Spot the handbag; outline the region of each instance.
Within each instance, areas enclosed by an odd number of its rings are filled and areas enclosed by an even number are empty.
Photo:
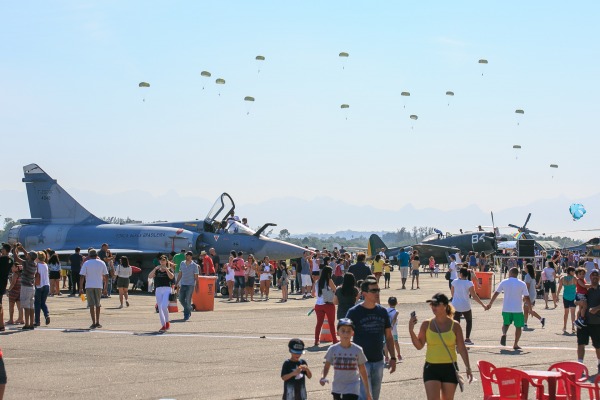
[[[434,319],[430,320],[432,321],[434,325],[442,343],[444,346],[449,356],[455,371],[455,373],[461,393],[462,392],[464,391],[464,378],[460,373],[455,363],[452,358],[451,354],[442,336]]]

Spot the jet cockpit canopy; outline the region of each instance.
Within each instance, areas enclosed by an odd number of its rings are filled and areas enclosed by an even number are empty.
[[[235,204],[230,195],[224,192],[217,199],[209,211],[204,220],[204,227],[206,232],[215,232],[221,229],[227,229],[227,218],[235,216]]]

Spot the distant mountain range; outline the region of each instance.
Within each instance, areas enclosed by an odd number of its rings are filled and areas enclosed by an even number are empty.
[[[251,227],[257,227],[267,222],[278,223],[273,232],[276,236],[281,229],[286,229],[294,236],[306,236],[308,232],[324,234],[335,233],[341,236],[350,238],[354,235],[366,235],[374,232],[395,231],[403,226],[409,230],[414,226],[428,226],[451,232],[474,230],[480,225],[491,225],[490,211],[481,209],[475,205],[469,205],[464,208],[446,211],[432,208],[420,209],[410,203],[397,210],[386,210],[368,206],[356,206],[340,200],[323,197],[307,200],[287,197],[273,199],[257,204],[236,204],[240,217],[248,217]],[[99,217],[128,217],[142,221],[203,219],[214,201],[205,198],[180,196],[174,191],[159,196],[143,191],[130,191],[114,195],[106,195],[83,190],[67,189],[72,196],[91,212]],[[500,226],[502,233],[514,232],[513,228],[501,228],[510,223],[520,225],[524,223],[528,213],[533,213],[528,227],[543,233],[586,239],[600,234],[600,232],[561,232],[575,230],[600,228],[600,220],[593,207],[600,204],[600,192],[585,199],[577,200],[588,207],[588,212],[581,221],[573,222],[567,210],[572,201],[563,196],[551,199],[541,199],[528,205],[504,209],[494,212],[496,226]],[[0,190],[0,218],[26,218],[30,216],[25,191]]]

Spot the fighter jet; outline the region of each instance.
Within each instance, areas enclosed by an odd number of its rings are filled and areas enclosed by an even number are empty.
[[[113,254],[129,256],[130,263],[147,269],[153,266],[152,261],[158,253],[170,253],[171,251],[190,250],[197,254],[202,251],[214,247],[221,260],[226,260],[231,250],[240,251],[261,258],[268,255],[271,259],[278,260],[300,257],[306,249],[286,242],[269,238],[261,234],[266,228],[275,224],[268,223],[256,232],[234,220],[235,206],[230,196],[226,193],[221,194],[203,222],[197,220],[178,223],[143,224],[110,224],[96,217],[77,202],[52,178],[36,164],[30,164],[23,167],[31,218],[18,220],[19,224],[10,229],[8,242],[12,244],[19,242],[28,250],[53,249],[59,254],[71,254],[77,246],[84,252],[89,247],[99,248],[102,243],[107,243]]]

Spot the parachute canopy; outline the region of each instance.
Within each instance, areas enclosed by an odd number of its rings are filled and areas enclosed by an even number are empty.
[[[556,164],[550,164],[550,168],[558,168],[558,165]]]
[[[517,114],[524,114],[524,110],[520,109],[516,109],[515,112]]]
[[[481,64],[488,64],[488,60],[484,59],[479,59],[478,63]]]
[[[342,109],[348,109],[350,106],[347,104],[343,104],[339,107]]]
[[[410,119],[415,120],[419,119],[418,118],[418,116],[416,115],[410,115]]]
[[[521,145],[513,145],[513,149],[521,149]]]
[[[257,55],[255,58],[255,60],[264,61],[265,59],[265,57],[261,55]]]
[[[410,92],[401,92],[401,96],[410,96]]]
[[[347,57],[345,58],[349,57],[349,53],[345,52],[340,52],[339,55],[339,57]]]
[[[446,91],[446,95],[450,96],[454,96],[454,92],[452,91]]]
[[[255,100],[255,98],[250,96],[246,96],[244,99],[244,101],[249,101],[254,102]]]
[[[201,74],[201,76],[206,77],[211,77],[211,73],[207,71],[202,71]]]
[[[150,87],[150,84],[146,82],[140,82],[138,86],[141,88],[146,88]]]
[[[225,84],[226,81],[224,79],[220,78],[219,78],[215,80],[216,84]]]
[[[576,221],[582,218],[586,212],[585,208],[582,204],[576,203],[570,204],[569,211],[574,221]]]

